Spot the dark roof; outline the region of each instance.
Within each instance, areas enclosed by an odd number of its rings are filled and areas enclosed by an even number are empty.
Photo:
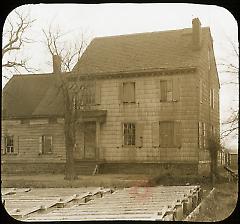
[[[2,106],[3,118],[17,118],[24,117],[60,115],[63,113],[63,103],[61,95],[58,91],[59,89],[56,84],[56,75],[50,74],[45,74],[39,75],[14,75],[6,85],[3,90],[2,97]]]
[[[141,33],[126,35],[103,37],[94,38],[80,59],[73,69],[78,74],[97,74],[114,73],[139,71],[151,69],[171,68],[195,66],[198,66],[198,60],[207,44],[207,40],[210,36],[210,30],[207,26],[202,29],[202,48],[198,51],[193,51],[192,40],[192,29],[190,28],[178,30],[163,31],[157,32]]]

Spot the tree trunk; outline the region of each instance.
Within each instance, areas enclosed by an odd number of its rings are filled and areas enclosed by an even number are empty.
[[[70,180],[78,179],[75,171],[74,154],[75,136],[75,117],[73,117],[71,111],[68,111],[65,115],[65,125],[64,129],[65,133],[65,137],[66,155],[66,162],[65,179]]]

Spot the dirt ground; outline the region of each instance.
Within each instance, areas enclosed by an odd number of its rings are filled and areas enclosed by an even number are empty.
[[[41,174],[42,175],[27,175],[29,176],[21,175],[2,175],[1,179],[2,183],[2,187],[19,188],[27,188],[31,187],[38,188],[44,188],[73,187],[85,187],[89,186],[110,187],[118,187],[118,188],[144,184],[151,178],[146,175],[138,175],[116,174],[100,174],[93,176],[83,176],[85,175],[78,176],[77,180],[70,181],[64,179],[64,175],[60,175],[46,174],[45,175]]]

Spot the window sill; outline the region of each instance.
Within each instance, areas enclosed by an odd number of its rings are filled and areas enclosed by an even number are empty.
[[[0,155],[4,156],[17,156],[19,154],[17,153],[5,153]]]
[[[160,103],[175,103],[180,101],[178,100],[174,100],[170,101],[160,101]]]
[[[122,148],[137,148],[137,146],[135,145],[122,145]]]
[[[38,153],[39,156],[52,155],[53,155],[53,152],[49,153]]]

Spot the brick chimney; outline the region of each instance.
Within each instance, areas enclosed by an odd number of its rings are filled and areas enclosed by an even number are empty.
[[[58,55],[53,55],[53,72],[54,74],[58,74],[61,73],[61,57]]]
[[[199,19],[200,18],[194,18],[192,21],[192,39],[193,49],[195,50],[199,50],[201,46],[202,37],[201,30],[201,23]]]

